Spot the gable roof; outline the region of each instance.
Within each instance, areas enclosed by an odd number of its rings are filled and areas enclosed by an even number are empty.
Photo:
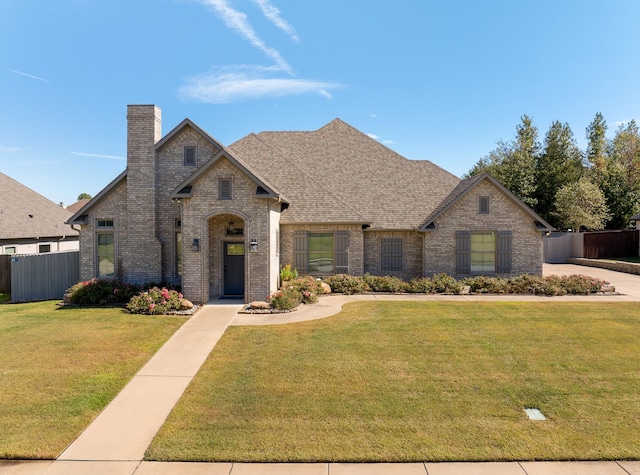
[[[72,215],[66,222],[71,225],[77,224],[81,225],[86,223],[86,214],[89,210],[92,207],[108,194],[113,189],[123,181],[126,180],[127,175],[127,171],[126,169],[122,172],[94,197]]]
[[[64,222],[70,217],[71,212],[4,174],[0,172],[0,239],[4,240],[13,239],[47,237],[75,236],[79,233]]]
[[[292,132],[265,132],[249,135],[228,147],[292,198],[292,206],[282,214],[281,222],[361,222],[371,224],[372,229],[415,229],[432,210],[444,199],[461,179],[426,160],[410,161],[339,119],[336,119],[316,131]]]
[[[541,231],[552,231],[553,227],[519,199],[508,189],[489,174],[485,173],[461,181],[442,202],[418,228],[422,231],[429,231],[434,229],[435,221],[450,208],[474,188],[479,185],[482,181],[487,180],[497,188],[526,213],[531,217],[536,227]]]

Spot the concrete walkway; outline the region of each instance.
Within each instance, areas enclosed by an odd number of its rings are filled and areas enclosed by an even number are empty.
[[[468,301],[597,301],[640,302],[640,276],[571,265],[545,265],[544,274],[582,274],[602,278],[611,282],[622,295],[545,297],[523,296],[415,296],[381,295],[335,296],[322,298],[318,304],[305,307],[300,311],[283,314],[255,315],[236,314],[243,306],[239,303],[220,301],[206,306],[182,326],[81,435],[54,461],[18,461],[0,460],[0,475],[73,475],[77,474],[114,475],[176,475],[180,474],[243,475],[263,474],[268,475],[298,474],[303,475],[449,475],[458,474],[481,475],[544,475],[567,474],[596,475],[640,475],[640,461],[598,462],[541,462],[362,464],[335,463],[296,464],[194,463],[172,463],[142,462],[144,453],[155,435],[213,348],[229,325],[276,324],[323,318],[336,313],[344,303],[362,300],[407,300],[440,301],[445,300]]]

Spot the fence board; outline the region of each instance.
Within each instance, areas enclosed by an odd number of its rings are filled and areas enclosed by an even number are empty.
[[[0,293],[11,293],[11,264],[10,255],[0,255]]]
[[[632,257],[637,257],[639,250],[639,230],[622,230],[620,231],[614,231],[592,232],[584,233],[584,258],[609,258]]]
[[[79,251],[52,253],[33,255],[13,255],[11,261],[11,299],[15,302],[61,299],[65,291],[79,281]]]

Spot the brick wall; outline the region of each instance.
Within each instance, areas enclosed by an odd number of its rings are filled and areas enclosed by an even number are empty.
[[[157,237],[156,218],[156,179],[155,168],[156,162],[155,143],[161,139],[161,113],[158,107],[150,105],[129,105],[127,112],[127,211],[127,220],[128,238],[122,243],[121,250],[123,274],[129,282],[138,283],[161,280],[161,243]]]
[[[541,232],[535,229],[532,217],[523,210],[497,188],[485,180],[475,187],[437,219],[434,231],[425,233],[424,250],[424,275],[429,277],[436,273],[444,273],[460,278],[465,275],[456,275],[456,231],[460,230],[488,232],[502,230],[512,230],[512,271],[510,276],[524,274],[541,275],[543,258]],[[478,214],[478,201],[480,196],[489,196],[490,214]]]
[[[269,261],[270,257],[270,237],[269,216],[275,205],[274,200],[256,197],[256,184],[231,162],[225,158],[220,158],[206,173],[199,177],[193,188],[193,198],[183,200],[183,219],[182,224],[184,244],[183,265],[185,269],[183,279],[183,294],[196,302],[206,302],[210,297],[217,297],[222,291],[222,242],[228,240],[224,232],[231,218],[244,226],[244,234],[243,238],[229,237],[229,241],[245,241],[245,301],[263,300],[275,289],[270,277]],[[219,177],[232,178],[232,200],[218,200]],[[190,244],[194,238],[200,239],[200,252],[193,252]],[[258,252],[250,252],[250,239],[256,239],[258,243]]]
[[[288,224],[280,223],[280,265],[290,264],[293,268],[294,258],[293,252],[294,248],[293,242],[294,238],[294,231],[322,232],[349,231],[349,251],[348,258],[349,274],[354,275],[363,275],[364,271],[364,237],[361,225],[335,224]]]
[[[391,231],[364,231],[364,272],[373,275],[391,275],[402,279],[408,281],[415,277],[421,277],[423,264],[423,237],[415,232]],[[381,268],[380,256],[381,258],[381,240],[390,238],[402,240],[402,271],[383,271]]]
[[[89,216],[87,225],[81,226],[80,241],[80,280],[89,280],[97,276],[96,259],[96,247],[97,243],[96,232],[96,220],[101,219],[114,221],[115,264],[116,279],[123,279],[122,250],[126,248],[127,236],[127,180],[125,179],[110,190],[109,194],[94,205]]]

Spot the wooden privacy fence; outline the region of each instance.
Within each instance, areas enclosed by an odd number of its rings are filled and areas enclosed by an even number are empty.
[[[11,293],[11,264],[10,255],[0,255],[0,293]]]
[[[639,254],[639,230],[621,230],[619,231],[613,231],[591,232],[584,233],[584,251],[583,256],[576,256],[593,259],[602,258],[637,257]]]
[[[79,251],[65,252],[30,255],[17,255],[9,256],[11,261],[11,300],[15,302],[37,301],[62,298],[66,290],[79,281]]]

